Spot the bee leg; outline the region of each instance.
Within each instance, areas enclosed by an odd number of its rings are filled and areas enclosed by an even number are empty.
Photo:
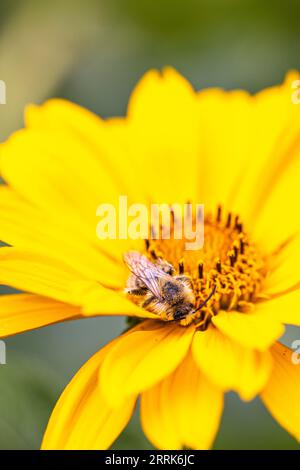
[[[150,297],[146,299],[144,303],[142,305],[143,308],[145,308],[151,304],[155,299],[156,301],[156,297],[154,296],[150,296]]]
[[[146,294],[148,290],[146,287],[141,287],[139,288],[127,289],[127,293],[130,295],[133,295],[142,296]]]

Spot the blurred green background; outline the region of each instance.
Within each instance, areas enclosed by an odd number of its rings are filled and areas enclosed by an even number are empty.
[[[240,87],[253,91],[280,82],[288,69],[300,67],[300,4],[298,0],[273,1],[251,0],[80,0],[76,1],[0,0],[0,79],[5,81],[7,86],[7,104],[0,107],[0,140],[4,140],[11,132],[22,126],[23,108],[29,102],[38,103],[49,97],[58,96],[70,99],[104,116],[124,114],[128,98],[134,85],[142,74],[151,67],[174,66],[198,88],[209,86]],[[124,329],[123,319],[100,318],[67,323],[32,332],[7,340],[7,365],[0,367],[0,449],[30,449],[39,447],[43,430],[56,399],[71,377],[92,353]],[[295,441],[275,423],[258,400],[245,405],[234,394],[226,398],[226,406],[220,433],[214,447],[218,449],[300,449]],[[143,449],[152,448],[140,431],[138,416],[135,416],[127,429],[114,445],[115,449]],[[287,345],[299,337],[299,331],[289,328],[284,339]]]

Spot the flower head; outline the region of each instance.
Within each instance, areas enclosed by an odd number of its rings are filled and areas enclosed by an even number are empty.
[[[300,410],[297,404],[297,391],[300,386],[300,367],[292,359],[292,351],[278,342],[286,324],[300,325],[300,316],[297,310],[300,301],[299,252],[300,243],[297,198],[300,170],[300,109],[291,101],[291,82],[298,75],[292,71],[283,84],[252,96],[245,92],[214,89],[195,92],[187,81],[171,68],[160,73],[151,71],[145,75],[131,97],[126,117],[104,121],[78,106],[62,100],[51,100],[40,106],[30,106],[26,112],[26,127],[12,136],[0,149],[0,170],[5,183],[0,189],[1,239],[9,245],[0,250],[0,282],[24,292],[0,297],[0,336],[6,336],[64,320],[101,315],[122,315],[136,319],[136,324],[89,359],[65,389],[54,410],[44,437],[43,448],[76,449],[108,448],[128,423],[137,399],[141,396],[141,419],[144,432],[155,446],[162,449],[209,448],[213,443],[222,414],[224,393],[233,389],[246,401],[259,395],[271,413],[285,429],[300,441]],[[95,233],[95,211],[100,202],[116,203],[121,194],[127,194],[130,201],[145,203],[199,202],[205,205],[203,248],[186,250],[185,239],[170,238],[98,240]],[[142,279],[134,269],[131,275],[124,260],[132,250],[146,263],[149,276]],[[190,213],[191,221],[196,222],[197,213]]]

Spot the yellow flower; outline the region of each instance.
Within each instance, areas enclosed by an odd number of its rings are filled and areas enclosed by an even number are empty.
[[[292,357],[293,351],[277,342],[284,330],[283,324],[300,325],[299,222],[297,200],[300,172],[300,106],[292,104],[292,81],[300,77],[293,71],[282,85],[265,90],[253,96],[241,91],[206,90],[196,93],[185,79],[170,68],[162,72],[148,72],[132,94],[126,118],[102,120],[80,107],[62,100],[51,100],[40,106],[30,106],[26,112],[26,127],[0,146],[1,174],[6,183],[0,189],[1,239],[10,245],[0,249],[0,283],[19,289],[24,293],[0,296],[0,336],[6,336],[65,320],[102,315],[121,315],[138,317],[139,323],[95,354],[79,371],[64,391],[53,412],[43,442],[44,449],[100,449],[109,447],[127,424],[137,399],[141,395],[141,417],[143,430],[151,442],[160,449],[209,448],[212,444],[222,415],[224,391],[234,390],[246,401],[259,394],[270,412],[287,431],[300,441],[300,409],[298,402],[300,367]],[[96,236],[96,208],[102,202],[117,203],[120,194],[126,194],[131,202],[146,203],[196,202],[205,204],[205,242],[202,250],[185,252],[181,240],[153,240],[146,244],[141,240],[99,240]],[[216,287],[211,298],[186,327],[183,320],[170,322],[135,303],[123,293],[129,273],[123,261],[124,254],[132,249],[152,257],[159,256],[192,277],[197,305]]]

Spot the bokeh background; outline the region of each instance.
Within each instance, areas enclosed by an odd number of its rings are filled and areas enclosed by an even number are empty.
[[[24,106],[29,103],[39,103],[52,96],[64,97],[91,109],[102,116],[123,115],[130,92],[141,75],[150,67],[174,66],[198,88],[212,86],[231,88],[241,87],[254,92],[264,87],[280,82],[289,68],[300,68],[300,2],[296,0],[158,0],[50,0],[0,0],[0,79],[5,81],[7,86],[7,105],[0,105],[0,142],[22,125]],[[124,320],[101,318],[67,323],[28,333],[7,340],[7,365],[0,366],[0,449],[33,449],[39,447],[42,434],[56,399],[76,370],[99,348],[124,329]],[[258,399],[245,405],[233,394],[228,396],[220,433],[215,444],[215,449],[300,449],[299,445],[275,423]],[[114,445],[113,449],[150,449],[151,445],[142,434],[137,415]],[[286,345],[300,337],[300,332],[290,328],[284,338]],[[6,288],[0,288],[2,293],[7,292]]]

